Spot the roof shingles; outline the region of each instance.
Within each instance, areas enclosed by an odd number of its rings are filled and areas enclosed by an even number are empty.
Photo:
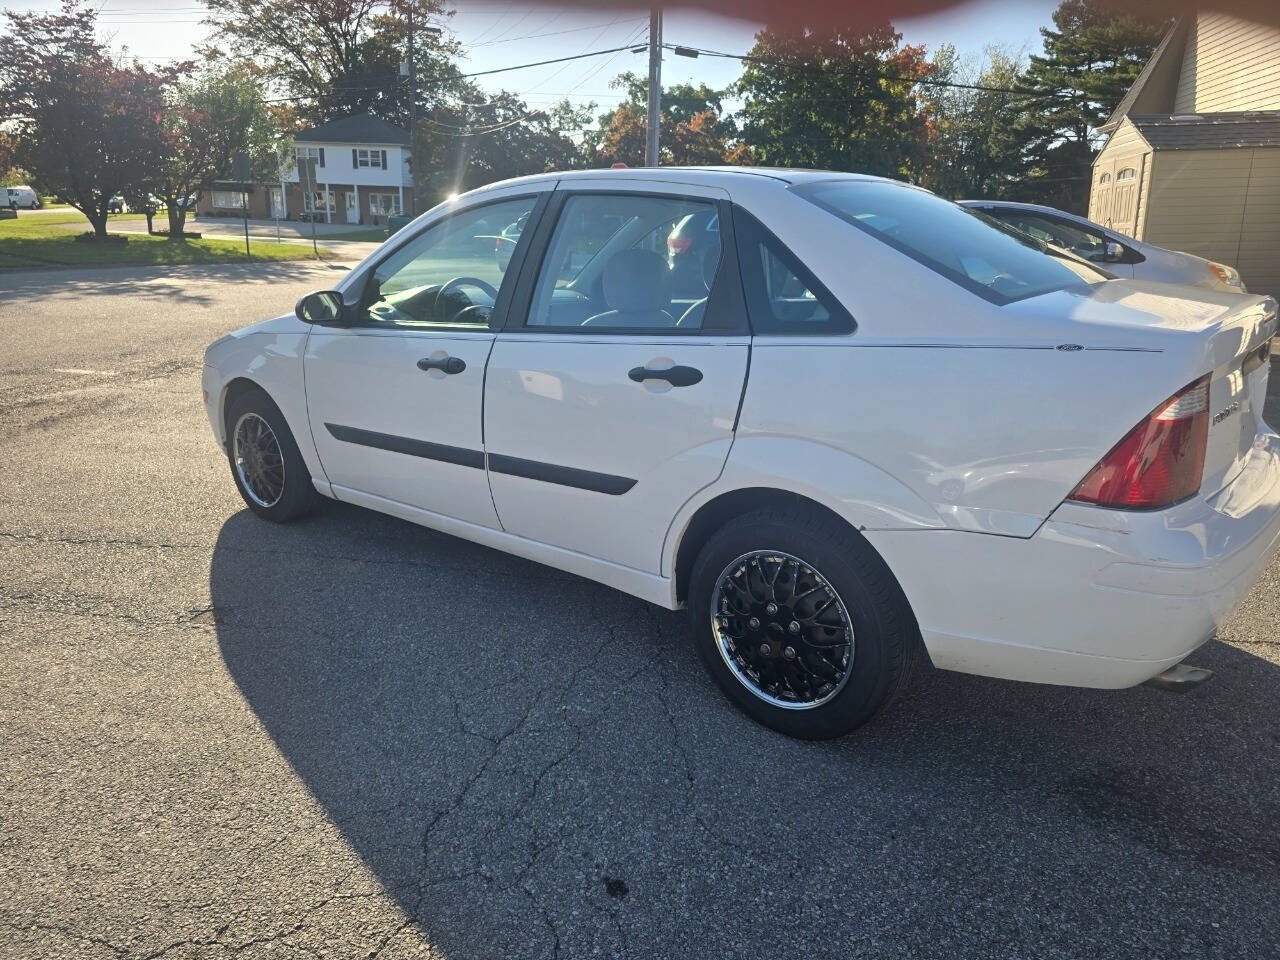
[[[306,130],[301,131],[294,135],[295,142],[350,143],[409,145],[409,136],[404,128],[366,113],[339,118]]]
[[[1153,149],[1204,149],[1270,147],[1280,147],[1280,111],[1246,112],[1136,116],[1131,114],[1128,118]]]

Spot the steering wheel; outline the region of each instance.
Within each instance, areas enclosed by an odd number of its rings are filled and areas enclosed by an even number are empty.
[[[497,289],[485,281],[475,277],[461,276],[449,280],[440,287],[435,296],[435,302],[438,308],[443,298],[457,288],[463,286],[472,286],[482,291],[496,303],[498,295]],[[442,322],[449,323],[455,322],[458,316],[476,304],[467,303]]]

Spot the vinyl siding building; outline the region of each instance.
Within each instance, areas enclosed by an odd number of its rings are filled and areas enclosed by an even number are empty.
[[[242,216],[246,194],[251,217],[289,219],[314,218],[334,224],[383,224],[392,213],[416,213],[408,132],[403,128],[365,113],[338,119],[295,134],[293,164],[282,171],[280,182],[264,184],[215,183],[211,190],[202,192],[197,210],[201,214]]]
[[[1089,217],[1135,238],[1236,266],[1251,292],[1280,293],[1280,29],[1217,13],[1203,12],[1175,23],[1102,131],[1110,136],[1093,165]]]

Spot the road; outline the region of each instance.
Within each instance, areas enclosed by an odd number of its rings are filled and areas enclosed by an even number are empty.
[[[0,958],[497,957],[1272,958],[1280,954],[1280,563],[1274,563],[1217,639],[1193,657],[1218,675],[1192,694],[1048,688],[928,671],[914,681],[905,700],[856,737],[824,745],[794,742],[751,724],[712,689],[687,642],[684,619],[592,583],[342,504],[294,527],[269,526],[243,509],[209,433],[199,398],[200,350],[218,334],[290,306],[302,291],[331,284],[336,269],[308,263],[0,275],[0,728]]]

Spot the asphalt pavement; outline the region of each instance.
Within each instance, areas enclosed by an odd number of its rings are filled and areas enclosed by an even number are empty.
[[[293,527],[265,524],[243,508],[203,416],[199,378],[202,347],[221,333],[290,307],[302,291],[330,285],[342,267],[291,263],[0,274],[0,958],[521,957],[1273,958],[1280,954],[1280,562],[1274,562],[1217,639],[1193,657],[1218,675],[1190,694],[1048,688],[925,670],[895,707],[855,737],[827,744],[798,743],[756,726],[729,706],[700,670],[682,618],[596,584],[340,503]]]

